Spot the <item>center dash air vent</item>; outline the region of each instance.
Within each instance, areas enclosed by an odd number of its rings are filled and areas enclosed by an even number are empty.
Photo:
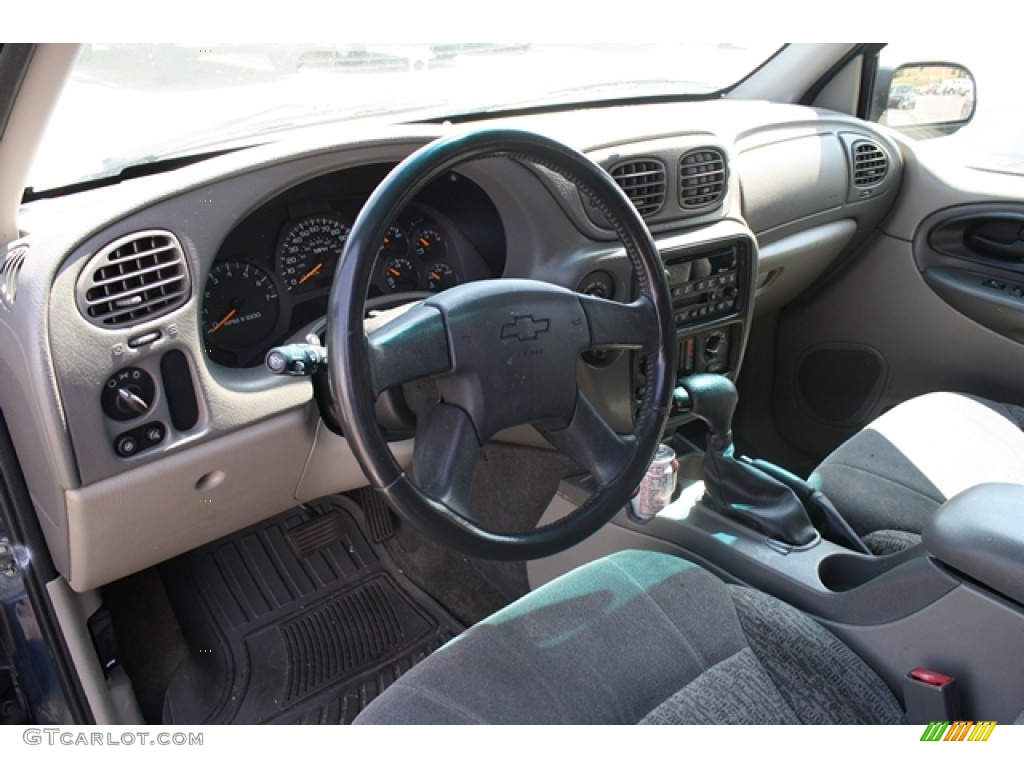
[[[79,281],[78,288],[78,302],[80,310],[96,326],[111,328],[126,327],[163,315],[184,304],[190,294],[190,281],[183,250],[177,238],[168,231],[152,230],[132,234],[107,245],[93,257]]]
[[[718,203],[724,195],[726,178],[726,166],[724,157],[719,150],[711,148],[704,148],[684,154],[680,160],[680,204],[685,209],[701,208]]]
[[[877,144],[867,141],[857,141],[852,145],[853,165],[853,182],[855,187],[860,188],[872,187],[880,183],[885,177],[888,171],[888,159],[885,153]]]
[[[610,175],[623,190],[641,216],[650,216],[660,211],[664,205],[666,194],[666,171],[663,163],[653,159],[632,160],[618,164],[611,169]]]

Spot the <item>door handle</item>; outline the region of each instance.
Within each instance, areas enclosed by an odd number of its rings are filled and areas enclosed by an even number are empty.
[[[991,256],[1005,260],[1019,261],[1024,260],[1024,240],[1019,239],[1008,243],[995,240],[976,234],[972,234],[967,237],[967,243],[969,247],[980,255]]]

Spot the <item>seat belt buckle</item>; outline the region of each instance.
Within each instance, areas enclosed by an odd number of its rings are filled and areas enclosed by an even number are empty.
[[[962,713],[959,687],[955,678],[949,675],[923,668],[915,668],[904,676],[904,701],[908,724],[925,724],[938,721],[956,721],[962,719]]]

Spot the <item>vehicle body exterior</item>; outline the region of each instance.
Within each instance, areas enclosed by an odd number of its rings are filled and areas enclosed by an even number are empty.
[[[889,108],[904,109],[913,109],[916,105],[916,90],[913,85],[907,84],[900,84],[894,86],[889,95],[888,104]]]

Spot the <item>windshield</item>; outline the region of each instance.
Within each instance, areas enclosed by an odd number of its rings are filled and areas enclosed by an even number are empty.
[[[740,80],[781,48],[779,43],[735,44],[535,44],[520,43],[372,44],[208,44],[85,44],[46,132],[28,181],[36,191],[118,174],[123,168],[172,157],[272,139],[276,132],[308,124],[347,120],[403,122],[629,98],[660,97],[698,97],[717,93]]]

